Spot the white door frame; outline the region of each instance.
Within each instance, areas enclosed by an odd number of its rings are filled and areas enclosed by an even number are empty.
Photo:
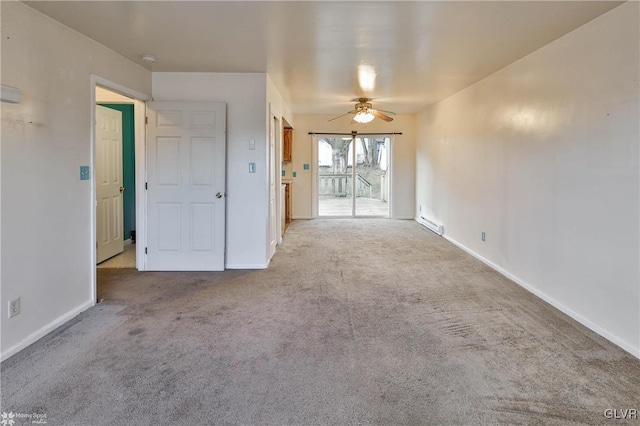
[[[96,246],[96,181],[95,177],[96,153],[95,147],[96,97],[96,86],[100,86],[133,99],[134,109],[135,142],[136,212],[136,268],[141,271],[145,270],[145,263],[144,248],[146,244],[146,199],[144,186],[146,178],[145,133],[146,129],[145,122],[146,111],[145,102],[151,97],[99,76],[90,75],[90,119],[91,127],[90,139],[91,195],[90,199],[91,225],[90,251],[91,255],[91,300],[96,304],[97,292]]]
[[[267,245],[267,253],[270,261],[271,231],[271,226],[275,227],[276,231],[276,245],[280,244],[282,240],[281,218],[283,214],[281,207],[281,197],[280,190],[282,182],[282,148],[283,138],[282,134],[283,124],[283,117],[270,101],[268,118],[269,124],[268,135],[269,139],[273,129],[275,151],[274,155],[275,167],[275,200],[276,204],[275,209],[275,218],[269,218],[267,228],[268,232]],[[269,159],[270,141],[268,140],[266,160],[267,164],[266,170],[270,171]],[[269,177],[267,180],[267,207],[269,204]],[[277,119],[278,127],[273,127]]]
[[[311,217],[315,219],[319,218],[318,191],[318,172],[319,174],[318,165],[318,136],[314,134],[310,135],[311,139],[312,153],[311,165],[312,173],[312,180],[311,184],[312,190],[312,206]]]
[[[277,119],[278,126],[275,130],[275,157],[276,165],[275,163],[276,203],[276,241],[277,245],[282,244],[282,218],[284,214],[282,210],[282,199],[281,195],[282,177],[282,156],[283,134],[283,118],[273,115],[271,118],[271,125],[275,125]]]
[[[387,182],[387,194],[389,206],[389,218],[391,219],[396,218],[394,205],[393,201],[395,192],[393,186],[394,181],[393,176],[395,169],[393,161],[394,161],[394,154],[393,154],[395,146],[395,134],[393,133],[389,135],[389,146],[387,149],[387,165],[388,169],[387,174],[388,177]]]
[[[267,167],[268,173],[268,215],[269,219],[268,228],[268,246],[267,251],[269,261],[276,252],[276,247],[278,244],[278,228],[279,220],[278,203],[280,188],[277,177],[277,159],[276,155],[277,151],[277,127],[276,123],[279,123],[278,117],[270,116],[269,135],[268,139],[267,158],[268,163]],[[272,206],[272,195],[274,204]]]

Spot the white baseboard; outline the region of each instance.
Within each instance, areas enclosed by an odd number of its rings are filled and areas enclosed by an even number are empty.
[[[43,337],[49,333],[86,310],[95,305],[95,301],[91,300],[86,302],[63,315],[31,334],[17,344],[2,352],[0,356],[0,360],[3,361],[14,355]]]
[[[567,307],[552,297],[541,291],[525,281],[514,275],[475,252],[447,235],[442,235],[445,239],[466,252],[484,263],[528,291],[578,322],[621,348],[640,360],[640,348],[637,348],[621,339],[615,335]]]
[[[225,269],[267,269],[269,264],[269,262],[262,264],[229,264],[225,265]]]
[[[123,241],[123,245],[126,246],[132,244],[132,242],[131,238],[129,238]]]

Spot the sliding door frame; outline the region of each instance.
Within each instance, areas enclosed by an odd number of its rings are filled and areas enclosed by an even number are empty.
[[[385,216],[374,216],[356,215],[356,203],[355,182],[354,178],[357,161],[357,154],[356,139],[360,137],[373,136],[383,136],[389,139],[389,145],[387,148],[388,204],[388,212],[386,218],[394,218],[393,199],[393,180],[392,176],[393,164],[393,154],[394,136],[403,134],[398,132],[360,133],[354,131],[349,133],[332,132],[330,133],[310,132],[312,145],[312,217],[315,218],[381,218]],[[352,144],[350,148],[352,151],[352,160],[354,164],[352,166],[352,204],[351,215],[339,216],[319,216],[319,193],[318,184],[319,174],[318,153],[319,149],[318,142],[318,136],[326,136],[337,137],[350,136]]]

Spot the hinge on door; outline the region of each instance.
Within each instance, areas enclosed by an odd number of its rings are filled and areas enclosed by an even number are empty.
[[[148,184],[149,183],[145,182],[145,190],[148,190]]]
[[[148,124],[148,116],[145,116],[145,124]]]
[[[148,254],[148,249],[149,248],[145,247],[145,254]]]

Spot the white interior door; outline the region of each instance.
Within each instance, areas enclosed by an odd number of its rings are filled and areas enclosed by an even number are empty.
[[[122,252],[123,252],[123,195],[122,178],[123,174],[122,165],[122,112],[96,105],[96,141],[95,145],[96,153],[95,157],[96,193],[97,202],[96,217],[97,264]]]
[[[217,271],[224,270],[225,230],[225,194],[226,104],[206,102],[148,102],[147,191],[147,270],[166,271]]]

